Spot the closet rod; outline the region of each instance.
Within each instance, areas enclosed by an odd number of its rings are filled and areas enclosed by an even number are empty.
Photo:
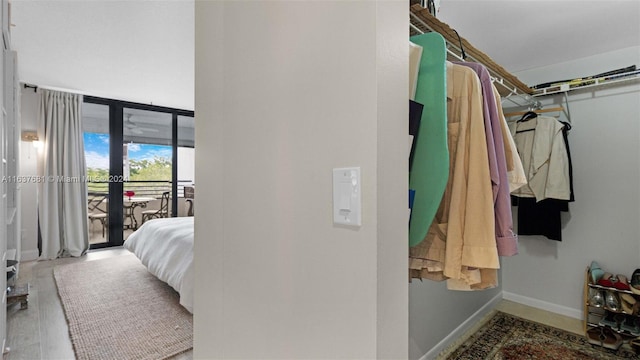
[[[502,104],[506,101],[510,101],[518,107],[528,107],[534,109],[539,109],[542,107],[542,103],[534,98],[530,95],[526,94],[515,94],[517,95],[512,95],[502,98]],[[518,98],[523,100],[523,102],[514,101],[514,97]]]
[[[461,55],[459,55],[450,50],[449,45],[450,47],[450,43],[445,40],[446,42],[446,50],[449,56],[453,57],[459,61],[464,61]],[[420,19],[415,16],[414,14],[409,14],[412,16],[419,22],[424,26],[428,28],[431,32],[435,32],[427,25]],[[424,34],[425,32],[410,22],[410,27],[414,29],[417,33]],[[492,79],[493,81],[493,76]]]
[[[508,100],[519,106],[528,106],[536,108],[540,106],[540,102],[528,94],[524,94],[519,91],[517,87],[508,85],[503,77],[496,75],[494,71],[488,67],[487,68],[491,76],[491,80],[496,86],[500,86],[508,91],[510,93],[502,98]],[[458,46],[449,42],[445,39],[447,51],[448,55],[460,61],[465,61],[469,59],[480,64],[483,63],[473,56],[467,54],[467,59],[463,59],[461,55],[459,55],[451,50],[453,47],[458,53],[462,53],[462,49]],[[417,22],[432,32],[437,32],[418,17],[412,13],[410,13],[411,17]],[[414,31],[424,35],[424,31],[410,22],[409,25]],[[511,99],[511,98],[515,96],[522,98],[525,103],[524,105]]]
[[[533,110],[532,111],[536,113],[540,113],[555,112],[564,111],[564,107],[557,107],[553,108]],[[530,111],[520,111],[518,112],[505,113],[504,115],[506,117],[517,116],[526,114],[526,113]]]
[[[490,67],[486,66],[487,69],[490,73],[492,82],[509,92],[503,99],[507,99],[519,106],[526,106],[539,107],[540,105],[538,100],[534,99],[531,95],[524,93],[515,86],[511,84],[503,77],[498,74]],[[445,38],[446,46],[448,55],[460,61],[467,61],[457,54],[462,53],[462,49],[454,43],[452,43]],[[411,19],[423,27],[431,32],[439,32],[426,23],[419,17],[412,12],[410,12]],[[416,32],[422,34],[426,32],[410,22],[410,28]],[[474,55],[467,55],[466,58],[478,63],[483,64],[483,62],[478,60]],[[522,98],[525,104],[519,103],[510,98],[514,96]],[[452,48],[458,52],[458,53],[451,50]]]

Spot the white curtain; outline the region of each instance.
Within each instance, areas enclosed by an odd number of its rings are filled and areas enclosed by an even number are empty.
[[[38,195],[38,219],[41,255],[40,260],[83,255],[89,247],[88,239],[86,171],[81,117],[82,95],[46,90],[42,90],[38,119],[44,130],[43,176]]]

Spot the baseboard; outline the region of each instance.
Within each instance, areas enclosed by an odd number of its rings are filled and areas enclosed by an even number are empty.
[[[21,261],[28,261],[37,260],[39,256],[39,252],[36,248],[35,250],[31,250],[23,251],[21,253]]]
[[[576,309],[560,305],[537,299],[504,291],[503,290],[502,295],[503,299],[508,300],[529,306],[547,311],[581,320],[583,320],[583,311],[580,309]]]
[[[502,299],[502,292],[500,292],[473,314],[430,350],[418,360],[430,360],[434,359],[451,344],[466,333],[470,328],[484,317],[488,313],[495,308]]]

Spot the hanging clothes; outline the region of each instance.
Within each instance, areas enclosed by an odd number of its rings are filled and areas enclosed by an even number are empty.
[[[527,178],[514,140],[503,112],[501,103],[503,102],[497,88],[492,84],[498,115],[501,120],[501,127],[503,134],[503,138],[505,141],[505,153],[507,169],[507,177],[509,184],[510,193],[518,189],[527,184]]]
[[[429,55],[421,57],[416,92],[415,101],[425,105],[420,123],[419,135],[416,140],[411,170],[409,174],[409,188],[415,190],[415,194],[409,231],[409,246],[414,246],[423,241],[435,216],[445,189],[449,172],[449,156],[447,144],[447,134],[446,95],[445,89],[446,79],[445,63],[446,51],[444,38],[439,33],[429,33],[411,37],[411,42],[429,49]]]
[[[570,197],[568,202],[574,202],[575,200],[574,194],[573,177],[573,167],[570,149],[568,135],[572,127],[568,122],[560,122],[564,125],[563,130],[563,137],[566,149],[568,160],[569,187],[570,191]],[[562,211],[568,211],[568,204],[567,202],[566,209]]]
[[[417,141],[423,110],[423,105],[410,99],[409,106],[409,136],[410,148],[409,167],[409,171],[411,171],[413,163],[415,148],[415,144]]]
[[[542,235],[551,240],[562,241],[561,224],[561,213],[566,207],[566,201],[554,199],[547,199],[537,202],[535,198],[518,197],[514,197],[514,204],[518,207],[517,211],[518,215],[518,233],[521,235]]]
[[[518,234],[523,235],[542,235],[552,240],[562,241],[561,222],[561,212],[568,211],[568,202],[574,200],[573,190],[572,167],[568,138],[569,124],[559,122],[553,117],[537,116],[527,121],[512,123],[510,128],[515,140],[530,181],[528,185],[513,192],[513,205],[518,206]]]
[[[409,100],[415,100],[415,96],[417,87],[419,69],[423,50],[422,46],[409,42]]]
[[[517,236],[513,230],[513,224],[509,186],[507,176],[507,166],[501,120],[499,116],[493,91],[493,86],[489,72],[483,64],[464,62],[454,62],[458,64],[471,68],[478,76],[481,85],[483,101],[483,114],[490,172],[491,177],[494,206],[496,239],[499,256],[512,256],[517,254]]]
[[[549,198],[570,200],[569,162],[563,135],[564,125],[553,117],[538,116],[526,121],[520,121],[510,124],[510,129],[513,136],[527,176],[528,184],[516,190],[512,194],[519,197],[535,197],[539,201]]]
[[[414,157],[415,145],[418,136],[423,109],[423,105],[412,100],[409,100],[409,140],[410,146],[409,167],[409,171],[411,171]],[[415,198],[415,189],[409,189],[409,225],[411,222],[411,216],[414,202]]]
[[[410,261],[411,276],[439,280],[449,279],[448,288],[483,289],[497,286],[497,272],[499,261],[495,234],[495,220],[493,208],[493,198],[483,114],[483,102],[480,80],[474,71],[467,67],[447,62],[447,139],[449,151],[449,176],[444,195],[434,219],[424,240],[410,249]]]

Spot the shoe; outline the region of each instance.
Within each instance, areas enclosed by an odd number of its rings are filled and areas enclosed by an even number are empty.
[[[621,346],[622,342],[622,337],[618,334],[612,330],[608,328],[603,328],[602,331],[602,336],[603,334],[604,338],[602,341],[602,346],[609,349],[616,350]]]
[[[602,327],[607,326],[613,329],[619,330],[618,329],[618,324],[616,320],[614,319],[614,315],[613,313],[607,312],[605,316],[601,318],[600,322],[599,320],[599,325],[604,326]]]
[[[634,305],[637,301],[635,297],[633,295],[625,293],[621,293],[623,294],[620,294],[621,299],[627,302],[631,305]]]
[[[632,315],[634,314],[634,305],[636,304],[636,300],[632,295],[624,293],[623,293],[619,295],[622,309],[625,313]]]
[[[636,301],[631,295],[627,294],[620,294],[620,306],[622,307],[622,311],[630,315],[633,315],[634,310],[633,309],[633,305],[635,305]]]
[[[590,295],[589,300],[591,306],[598,307],[598,308],[604,306],[604,297],[602,291],[599,291],[595,289],[590,288],[589,291]]]
[[[613,291],[608,291],[606,292],[605,301],[606,305],[610,310],[615,311],[617,312],[621,310],[620,307],[620,302],[617,296]]]
[[[597,262],[593,261],[592,261],[589,272],[591,276],[592,284],[597,284],[604,274],[604,272],[600,267]]]
[[[598,280],[597,284],[606,287],[614,287],[614,283],[618,280],[610,273],[605,273],[602,278]],[[637,290],[640,291],[640,288]]]
[[[640,294],[640,269],[636,269],[633,273],[633,274],[630,281],[630,289],[633,293],[638,294]]]
[[[640,323],[636,318],[629,316],[627,316],[620,326],[620,330],[623,330],[628,332],[634,336],[640,336]]]
[[[587,338],[589,343],[595,345],[602,346],[603,341],[606,337],[603,333],[603,328],[597,327],[587,330]],[[640,344],[640,339],[638,339],[639,341],[639,346]]]
[[[627,279],[626,276],[618,274],[619,275],[616,275],[618,281],[613,284],[615,288],[619,289],[620,290],[630,290],[630,287]]]

